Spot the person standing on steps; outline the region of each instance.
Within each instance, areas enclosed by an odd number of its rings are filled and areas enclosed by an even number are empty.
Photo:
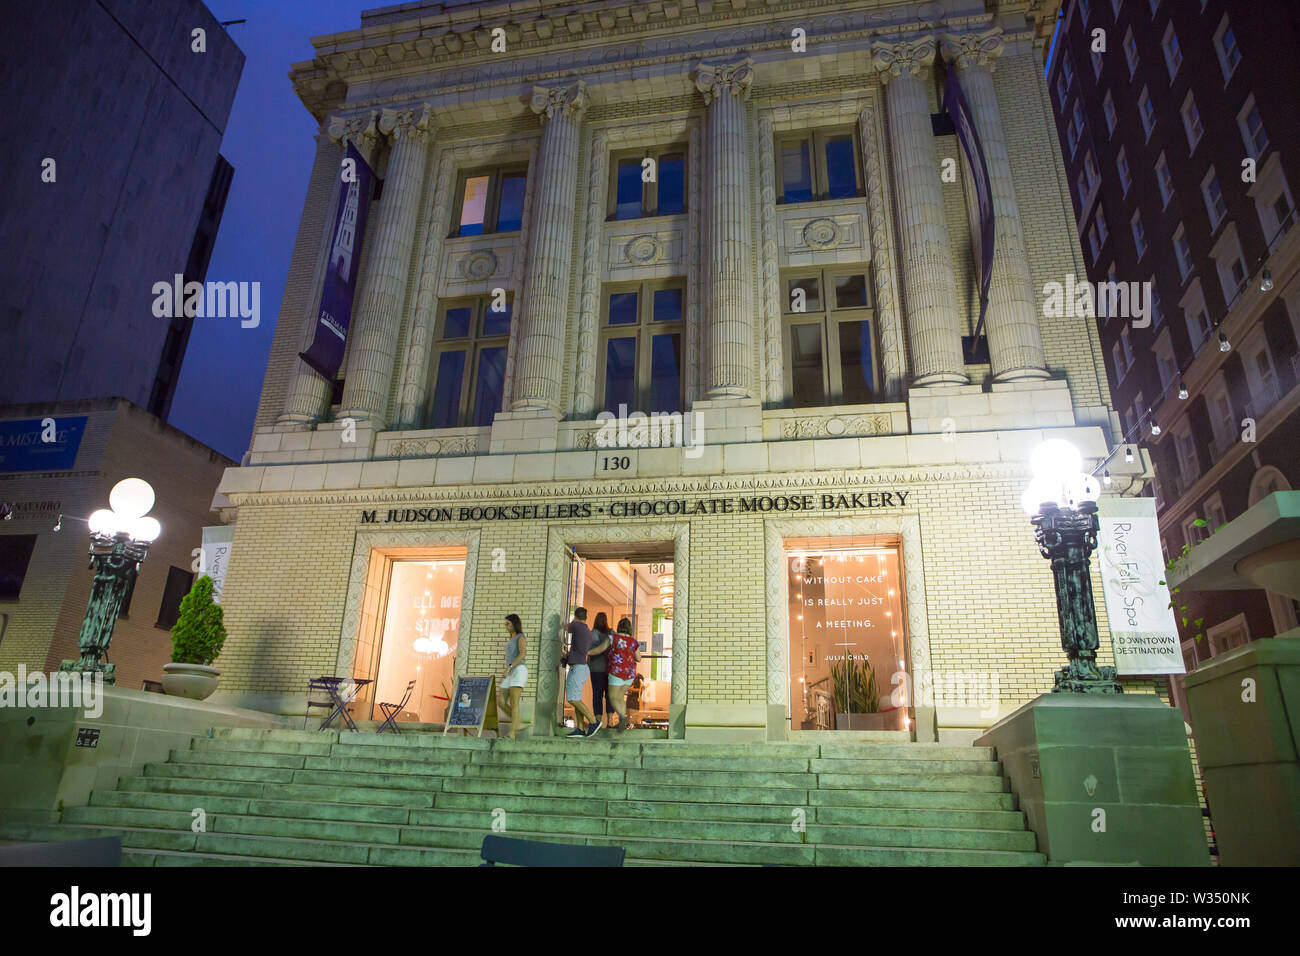
[[[629,719],[627,714],[626,701],[628,690],[637,675],[636,663],[642,658],[638,643],[631,635],[631,621],[625,617],[618,622],[617,633],[612,635],[608,655],[608,679],[611,710],[618,713],[619,718],[618,731],[623,733],[628,727]]]
[[[573,618],[567,629],[570,636],[570,649],[566,660],[569,668],[565,683],[565,699],[572,705],[575,713],[575,729],[565,736],[572,738],[594,735],[602,726],[581,698],[590,674],[588,659],[593,640],[593,634],[586,624],[587,612],[586,607],[577,607]]]
[[[602,722],[606,711],[606,703],[609,699],[607,664],[607,657],[611,642],[612,635],[605,612],[598,612],[592,625],[593,637],[593,646],[590,651],[588,660],[592,692],[592,709],[597,720]],[[612,700],[608,711],[612,712]]]
[[[502,709],[506,718],[510,723],[509,739],[514,740],[518,729],[523,725],[519,723],[520,699],[528,674],[525,662],[526,652],[526,638],[523,633],[521,619],[517,614],[509,614],[505,618],[507,640],[505,652],[506,671],[499,687],[508,699],[508,704],[503,698]]]

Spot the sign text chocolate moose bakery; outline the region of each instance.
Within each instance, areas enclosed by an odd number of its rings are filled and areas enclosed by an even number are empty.
[[[587,502],[413,507],[388,509],[382,513],[377,509],[362,510],[361,517],[362,524],[518,520],[553,520],[600,517],[613,518],[749,513],[828,511],[905,507],[911,491],[873,491],[873,492],[809,494],[696,499],[666,498],[617,501],[606,504]]]

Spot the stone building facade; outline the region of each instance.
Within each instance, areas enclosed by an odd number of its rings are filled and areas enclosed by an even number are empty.
[[[364,14],[361,29],[315,39],[315,58],[293,67],[294,86],[321,130],[251,446],[241,466],[226,471],[214,505],[237,524],[223,603],[230,636],[219,665],[227,701],[301,714],[309,677],[383,674],[388,589],[402,561],[452,562],[464,582],[452,601],[455,674],[502,674],[502,617],[518,612],[530,641],[524,705],[542,734],[554,726],[561,627],[596,562],[659,569],[660,612],[670,594],[671,638],[646,640],[670,659],[669,736],[775,740],[816,727],[792,652],[804,561],[891,561],[902,580],[884,595],[898,662],[872,657],[883,702],[900,683],[913,687],[891,729],[922,740],[961,738],[1048,689],[1061,659],[1052,577],[1019,504],[1031,451],[1046,437],[1068,437],[1093,464],[1107,456],[1118,436],[1094,321],[1043,317],[1036,290],[1080,268],[1042,65],[1054,4],[945,2],[610,3],[579,9],[545,0],[523,15],[512,3],[408,4]],[[383,181],[367,225],[344,365],[331,383],[297,359],[314,334],[346,144],[354,145]],[[973,338],[979,310],[967,171],[942,107],[942,83],[958,75],[983,141],[995,202],[997,240],[984,338]],[[995,680],[992,703],[919,689],[976,673]],[[646,441],[646,413],[681,413],[681,435]],[[1144,465],[1110,465],[1121,489]]]

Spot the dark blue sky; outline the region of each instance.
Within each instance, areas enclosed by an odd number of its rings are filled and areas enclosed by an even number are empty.
[[[292,63],[312,58],[312,36],[359,28],[361,11],[384,5],[382,0],[205,0],[218,20],[248,19],[228,29],[247,58],[221,149],[236,170],[207,276],[208,280],[261,282],[261,320],[258,328],[243,329],[238,322],[197,319],[188,345],[169,423],[237,461],[247,449],[314,153],[316,123],[294,94],[287,74]]]

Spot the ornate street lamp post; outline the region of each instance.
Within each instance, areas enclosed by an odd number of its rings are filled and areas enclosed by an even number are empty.
[[[90,516],[90,565],[95,571],[91,594],[79,637],[80,659],[62,661],[60,671],[103,672],[105,683],[114,683],[114,665],[104,661],[123,599],[130,592],[150,544],[159,536],[161,529],[158,520],[147,516],[155,501],[153,488],[141,478],[128,478],[117,483],[110,493],[110,510],[99,509]]]
[[[1053,692],[1101,694],[1122,694],[1114,666],[1097,666],[1096,659],[1099,642],[1089,564],[1090,556],[1096,547],[1099,528],[1096,500],[1101,491],[1095,478],[1081,471],[1082,459],[1077,449],[1067,441],[1052,439],[1039,446],[1030,458],[1034,476],[1022,497],[1022,508],[1030,515],[1041,555],[1050,560],[1054,577],[1061,643],[1070,663],[1056,672]]]

